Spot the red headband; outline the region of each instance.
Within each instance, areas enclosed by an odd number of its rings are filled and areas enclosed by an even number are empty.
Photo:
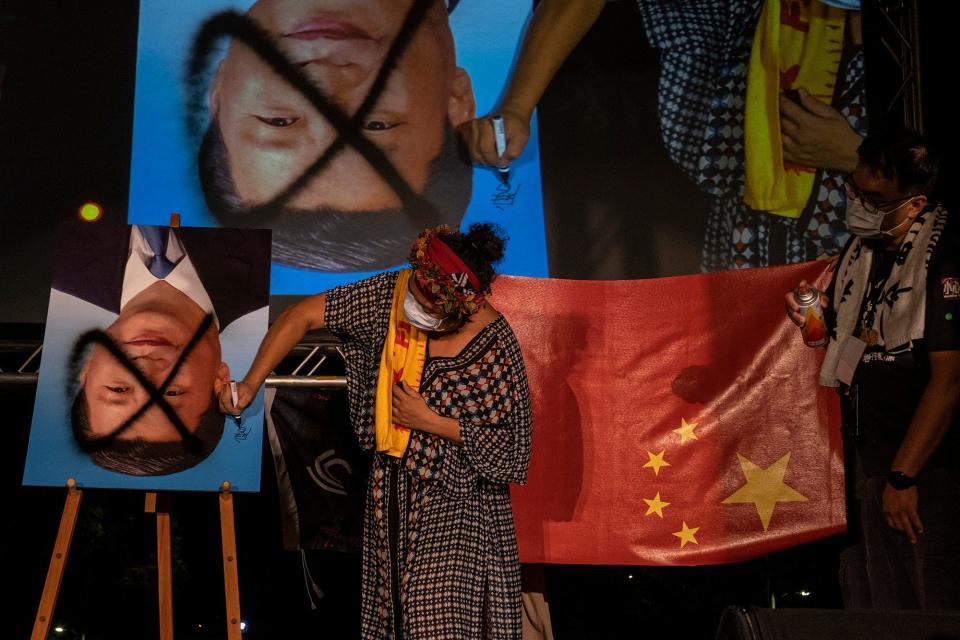
[[[450,247],[439,238],[440,233],[449,233],[449,227],[444,226],[428,229],[421,233],[411,247],[410,262],[414,269],[417,280],[426,295],[431,296],[438,305],[447,313],[465,319],[477,311],[485,296],[477,276]]]
[[[481,289],[479,280],[473,272],[447,244],[434,234],[429,240],[426,247],[426,253],[429,258],[440,270],[441,274],[450,276],[456,285],[463,289],[468,283],[475,293],[479,293]]]

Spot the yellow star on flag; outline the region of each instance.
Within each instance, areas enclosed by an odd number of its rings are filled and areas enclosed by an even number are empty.
[[[649,507],[644,515],[648,516],[655,513],[662,519],[664,517],[662,509],[671,503],[661,501],[659,492],[658,491],[654,499],[643,499]]]
[[[782,481],[790,459],[790,452],[785,455],[765,469],[761,468],[742,455],[737,453],[740,465],[746,479],[746,483],[730,496],[723,500],[723,504],[744,503],[754,503],[765,532],[767,529],[777,502],[788,502],[805,501],[809,499]]]
[[[685,521],[682,524],[682,530],[678,532],[675,532],[671,535],[677,536],[680,540],[680,547],[683,548],[689,541],[695,544],[699,544],[694,535],[699,531],[699,527],[690,528]]]
[[[649,461],[642,466],[645,468],[652,468],[656,476],[658,477],[660,468],[666,466],[672,466],[667,462],[663,458],[665,450],[661,450],[658,454],[654,454],[647,450]]]
[[[682,418],[680,427],[672,431],[681,437],[681,446],[690,440],[697,440],[698,436],[693,432],[698,425],[698,423],[689,423],[684,419]]]

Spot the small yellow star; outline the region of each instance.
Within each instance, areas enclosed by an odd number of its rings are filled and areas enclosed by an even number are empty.
[[[658,491],[654,499],[643,499],[649,507],[644,515],[648,516],[655,513],[662,519],[664,517],[662,509],[671,503],[661,501],[659,492]]]
[[[658,476],[660,468],[666,466],[670,466],[670,464],[663,459],[665,450],[662,450],[656,455],[649,451],[647,452],[649,460],[642,466],[645,468],[652,468],[656,476]]]
[[[786,502],[807,501],[808,499],[783,481],[790,457],[788,453],[772,464],[767,469],[763,469],[738,453],[739,462],[747,482],[734,493],[722,501],[724,504],[739,503],[754,503],[761,521],[764,531],[767,530],[777,502]]]
[[[694,429],[698,427],[698,423],[688,423],[685,419],[681,418],[681,426],[673,431],[679,435],[681,439],[681,444],[685,444],[688,440],[697,440],[698,436],[694,433]]]
[[[683,548],[687,542],[691,542],[695,544],[699,544],[694,535],[699,531],[699,527],[690,528],[685,521],[682,524],[682,530],[678,532],[675,532],[671,535],[677,536],[680,540],[680,547]]]

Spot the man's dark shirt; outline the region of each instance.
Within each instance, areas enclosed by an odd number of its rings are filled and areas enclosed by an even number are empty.
[[[850,395],[844,396],[842,404],[845,425],[856,434],[856,443],[861,467],[866,476],[886,476],[914,415],[930,377],[929,351],[960,350],[960,239],[956,224],[950,219],[931,259],[927,275],[927,283],[924,337],[901,350],[894,348],[895,355],[886,354],[880,347],[868,348],[856,371]],[[960,469],[960,414],[957,415],[945,437],[924,468],[951,467]],[[873,291],[888,278],[898,252],[879,246],[875,251],[870,277]],[[863,319],[869,298],[865,294],[859,317]],[[833,300],[835,277],[826,293]]]

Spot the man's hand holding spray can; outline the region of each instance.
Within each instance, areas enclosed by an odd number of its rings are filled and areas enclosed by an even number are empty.
[[[788,308],[792,319],[797,322],[798,318],[803,319],[799,324],[804,342],[811,347],[817,347],[825,345],[829,339],[821,301],[823,297],[819,291],[805,282],[801,282],[793,292],[787,296],[792,295],[795,309]]]

